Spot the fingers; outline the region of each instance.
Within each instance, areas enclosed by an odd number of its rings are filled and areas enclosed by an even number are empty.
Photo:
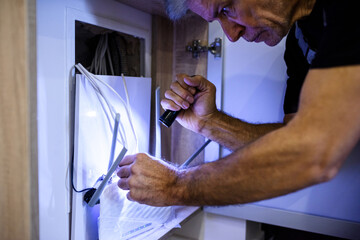
[[[175,104],[172,100],[166,99],[162,99],[161,101],[161,105],[163,109],[168,110],[177,111],[181,110],[181,107],[180,106]]]
[[[118,182],[118,187],[123,190],[130,190],[129,184],[128,183],[128,179],[120,179]],[[126,196],[128,200],[133,201],[135,200],[131,197],[131,191],[129,191]]]
[[[136,161],[141,161],[142,158],[146,156],[147,158],[147,154],[143,154],[138,154],[125,156],[119,164],[119,168],[117,172],[117,176],[121,179],[118,181],[118,185],[121,189],[125,190],[129,190],[130,186],[129,182],[131,178],[131,175],[134,174],[136,175],[138,171],[137,172],[138,167],[134,166]]]
[[[129,191],[126,196],[128,197],[126,198],[130,201],[134,201],[134,199],[132,199],[131,194],[131,192]]]
[[[120,188],[124,190],[129,190],[129,183],[128,185],[129,178],[131,174],[131,165],[134,161],[135,157],[135,155],[128,155],[123,158],[119,164],[119,168],[120,167],[117,173],[117,175],[120,179],[118,182],[119,189]]]
[[[184,82],[184,78],[189,76],[184,74],[180,74],[176,76],[177,81],[172,83],[170,86],[170,89],[165,92],[165,98],[161,102],[162,107],[169,110],[178,111],[182,109],[188,109],[190,106],[194,101],[194,96],[196,93],[196,89],[193,87],[188,85]]]
[[[184,79],[186,78],[190,78],[198,76],[196,75],[195,75],[191,77],[185,74],[177,74],[176,77],[177,82],[179,83],[182,88],[188,90],[192,96],[193,95],[196,93],[196,88],[193,87],[195,86],[191,86],[186,83],[185,83]]]
[[[121,178],[128,178],[131,174],[131,170],[130,166],[124,166],[120,167],[120,168],[117,173],[117,176]]]
[[[120,180],[118,180],[118,187],[124,190],[128,190],[130,189],[129,184],[129,178],[120,178]]]
[[[174,92],[175,91],[168,90],[165,93],[165,97],[172,100],[177,105],[181,107],[182,108],[187,109],[190,105],[190,101],[185,100],[187,99],[191,99],[189,100],[193,101],[193,98],[191,97],[185,97],[186,99],[183,98]]]
[[[118,180],[118,184],[119,188],[123,189],[124,190],[128,190],[130,189],[129,182],[129,178],[131,174],[130,166],[128,165],[126,166],[120,167],[119,172],[118,170],[117,175],[120,179]]]
[[[122,166],[129,165],[133,163],[135,159],[135,155],[129,155],[125,156],[120,162],[119,164],[120,168]]]
[[[205,91],[210,87],[212,87],[212,83],[208,81],[208,80],[203,77],[199,75],[197,75],[190,77],[188,76],[184,78],[184,83],[187,84],[187,85],[197,89],[200,91]]]
[[[188,109],[193,102],[194,102],[194,98],[192,96],[188,96],[184,98],[181,97],[172,90],[167,90],[165,93],[165,99],[161,100],[161,104],[164,109],[175,111],[178,111],[182,109]]]

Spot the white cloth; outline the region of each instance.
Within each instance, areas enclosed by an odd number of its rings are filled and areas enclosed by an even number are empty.
[[[99,240],[112,240],[135,239],[142,239],[144,234],[157,229],[161,227],[168,222],[170,222],[174,217],[174,212],[173,207],[154,207],[130,201],[126,198],[127,191],[122,190],[118,188],[117,183],[113,183],[107,186],[102,195],[100,201],[100,216],[98,221],[99,227]]]

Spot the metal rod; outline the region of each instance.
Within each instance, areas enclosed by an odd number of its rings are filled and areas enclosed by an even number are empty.
[[[109,171],[113,163],[115,150],[117,138],[117,134],[119,126],[120,116],[119,112],[118,114],[117,112],[115,119],[114,127],[113,132],[112,144],[111,146],[110,157],[109,162],[108,169]]]
[[[194,154],[193,152],[193,155],[184,162],[180,167],[181,169],[187,167],[199,154],[211,141],[209,138]]]
[[[99,187],[95,192],[88,204],[91,208],[92,207],[96,204],[100,197],[106,185],[107,185],[110,178],[125,155],[127,151],[127,150],[124,146],[122,150],[115,161],[112,165],[110,169],[106,175],[104,179],[101,183]]]

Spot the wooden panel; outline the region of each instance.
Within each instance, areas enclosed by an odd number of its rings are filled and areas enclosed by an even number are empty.
[[[153,32],[152,68],[153,88],[153,92],[158,85],[161,89],[161,98],[163,98],[165,90],[169,89],[170,84],[174,80],[177,73],[186,73],[190,75],[196,74],[206,76],[207,68],[207,54],[202,54],[200,58],[196,59],[192,58],[192,54],[184,50],[186,46],[196,39],[200,39],[203,44],[207,44],[208,30],[208,23],[199,17],[193,14],[174,24],[166,18],[158,16],[153,16]],[[176,122],[169,128],[162,126],[161,132],[162,136],[162,158],[169,161],[179,164],[183,162],[204,143],[204,137],[185,129]],[[154,123],[152,121],[151,138],[151,149],[153,154],[155,146],[154,143],[155,130]],[[203,161],[203,153],[193,162],[196,164]],[[154,111],[153,109],[151,119],[154,121]],[[154,107],[154,96],[152,100]]]
[[[2,1],[0,12],[0,73],[1,77],[0,100],[0,204],[0,239],[38,239],[38,198],[37,165],[36,94],[36,51],[35,36],[36,32],[35,25],[35,1],[16,0],[18,1]]]
[[[166,18],[154,15],[152,21],[152,78],[152,100],[151,123],[151,139],[150,143],[151,153],[155,153],[155,121],[158,121],[155,118],[155,98],[154,94],[155,90],[159,85],[161,98],[163,98],[165,90],[169,88],[173,74],[173,23]],[[165,126],[161,126],[162,140],[161,138],[162,152],[162,158],[171,161],[171,128],[166,128]],[[163,113],[163,110],[160,112]]]
[[[193,40],[197,39],[201,40],[203,45],[207,44],[208,32],[208,23],[201,18],[195,15],[189,15],[186,19],[176,22],[175,27],[175,32],[174,37],[175,41],[174,50],[174,73],[173,78],[174,80],[177,73],[185,73],[189,75],[201,75],[206,77],[207,67],[207,54],[201,54],[199,59],[192,58],[192,54],[185,51],[185,46],[191,44]],[[200,135],[194,133],[184,128],[176,122],[172,125],[172,153],[171,158],[173,162],[180,164],[183,162],[204,143],[204,138]],[[195,159],[193,165],[203,161],[203,152]]]

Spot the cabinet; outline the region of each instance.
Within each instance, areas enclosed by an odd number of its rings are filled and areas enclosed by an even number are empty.
[[[29,1],[6,1],[1,8],[1,46],[0,67],[4,86],[1,91],[0,116],[1,161],[1,228],[0,239],[68,239],[70,235],[71,194],[68,170],[72,153],[71,92],[73,86],[69,76],[74,52],[68,30],[69,20],[74,12],[81,14],[86,13],[111,21],[137,26],[151,36],[147,55],[150,61],[147,74],[152,77],[152,88],[160,87],[162,96],[170,84],[175,72],[206,75],[206,58],[191,59],[189,54],[184,52],[185,45],[195,39],[207,39],[207,23],[195,16],[191,16],[188,20],[174,24],[165,18],[162,1],[115,1],[73,0],[59,1],[31,0]],[[174,125],[171,129],[162,128],[162,158],[182,162],[202,143],[203,139]],[[186,151],[178,152],[172,146],[181,142],[187,142]],[[155,115],[152,114],[151,136],[155,135]],[[150,141],[150,152],[154,151],[155,143]],[[155,106],[155,95],[151,98],[152,106]],[[200,156],[199,161],[204,161]]]
[[[71,0],[59,1],[36,0],[22,1],[4,1],[0,10],[0,70],[2,81],[0,108],[0,176],[1,182],[0,239],[69,239],[70,233],[71,195],[68,170],[72,152],[71,95],[72,83],[70,79],[70,70],[75,62],[71,57],[75,52],[71,44],[72,38],[68,26],[72,26],[71,17],[75,13],[81,16],[90,15],[99,17],[94,19],[95,23],[98,19],[135,26],[148,36],[151,42],[148,47],[149,64],[146,72],[147,76],[152,78],[152,94],[159,85],[162,97],[177,73],[198,74],[207,76],[207,57],[205,53],[198,59],[192,59],[190,53],[185,52],[185,46],[195,39],[208,40],[208,24],[197,16],[191,15],[185,20],[173,23],[165,17],[161,0],[105,0],[101,1],[89,0]],[[180,163],[193,153],[204,141],[202,137],[183,129],[176,123],[170,128],[161,128],[162,158]],[[208,208],[204,214],[211,226],[225,223],[227,227],[238,227],[243,233],[244,221],[235,220],[231,221],[223,216],[247,218],[259,222],[257,211],[263,210],[253,205],[249,207]],[[155,153],[155,111],[151,111],[151,138],[149,152]],[[152,108],[156,105],[154,93],[151,98]],[[275,218],[269,217],[263,221],[272,223]],[[202,224],[195,218],[198,224],[190,232]],[[197,161],[204,161],[201,155]],[[217,150],[211,156],[218,154]],[[240,209],[245,211],[236,213]]]

